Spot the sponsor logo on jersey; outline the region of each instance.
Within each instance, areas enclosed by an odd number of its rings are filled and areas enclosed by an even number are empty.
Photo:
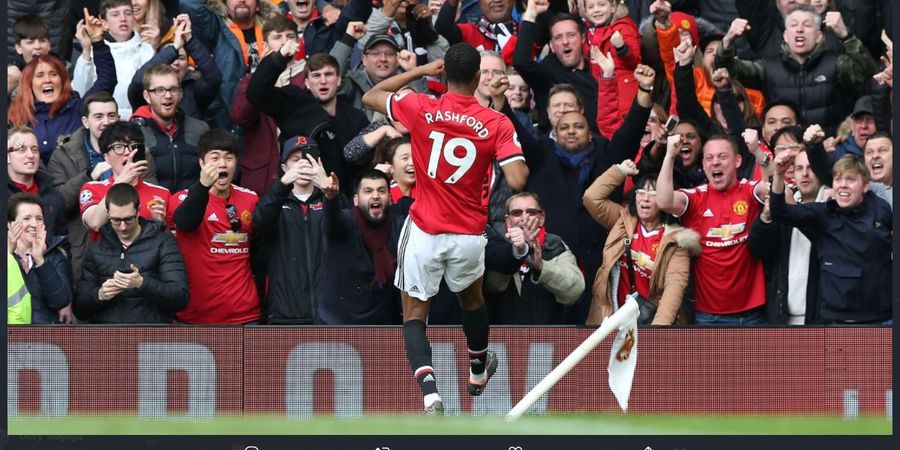
[[[745,223],[740,223],[736,224],[724,224],[718,227],[712,228],[709,229],[706,236],[708,238],[718,238],[721,240],[727,240],[738,234],[742,233],[745,228]]]
[[[244,243],[248,242],[248,234],[241,232],[235,232],[231,230],[226,231],[228,232],[220,233],[215,233],[212,237],[211,242],[220,244],[224,244],[226,246],[237,246]]]
[[[713,212],[709,209],[708,209],[703,213],[703,217],[712,217],[714,216]]]
[[[211,222],[215,222],[219,221],[219,220],[215,212],[212,212],[207,218],[207,220]]]
[[[743,216],[747,214],[748,210],[748,203],[743,200],[739,200],[733,204],[733,212],[738,215]]]
[[[241,220],[243,224],[248,226],[251,224],[252,218],[252,214],[248,211],[246,210],[241,213]]]

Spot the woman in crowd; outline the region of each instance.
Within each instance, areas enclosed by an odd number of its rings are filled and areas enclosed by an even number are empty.
[[[655,325],[670,325],[674,323],[686,323],[686,317],[681,312],[683,295],[688,284],[690,269],[690,258],[700,253],[699,234],[680,226],[672,216],[661,211],[656,202],[656,175],[648,174],[637,177],[636,188],[627,194],[627,208],[608,198],[622,184],[626,177],[638,175],[637,167],[630,159],[612,166],[591,185],[584,195],[583,201],[587,210],[609,233],[604,247],[603,264],[598,271],[593,286],[593,295],[587,325],[597,325],[624,304],[626,295],[636,290],[643,298],[658,306],[651,323]],[[628,269],[626,246],[630,249],[632,270]]]
[[[378,149],[375,156],[376,168],[388,174],[392,179],[390,189],[392,202],[396,203],[405,196],[414,198],[415,181],[409,136],[392,139]]]
[[[71,82],[64,63],[53,55],[39,55],[26,65],[21,78],[19,93],[10,104],[8,112],[8,126],[30,126],[37,135],[41,158],[44,164],[48,163],[51,154],[56,145],[58,138],[69,134],[83,126],[81,121],[83,110],[82,96],[72,89]],[[109,49],[103,38],[106,27],[98,18],[85,14],[84,26],[79,26],[79,31],[90,39],[97,68],[97,80],[87,92],[81,93],[86,96],[96,91],[112,92],[117,82],[115,63]]]

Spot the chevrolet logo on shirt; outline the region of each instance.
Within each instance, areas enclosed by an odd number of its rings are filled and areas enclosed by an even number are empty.
[[[213,235],[212,242],[215,243],[223,244],[227,246],[235,246],[239,245],[248,241],[248,233],[237,233],[231,230],[224,233],[217,233]]]
[[[634,264],[636,269],[653,269],[653,262],[650,256],[642,252],[637,251],[632,249],[631,253]]]
[[[718,227],[712,228],[709,229],[706,236],[708,238],[718,238],[724,241],[729,239],[738,234],[742,233],[745,228],[745,223],[740,223],[736,224],[724,224]]]

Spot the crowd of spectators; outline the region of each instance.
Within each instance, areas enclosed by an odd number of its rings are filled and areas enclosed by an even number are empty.
[[[485,175],[482,202],[487,215],[484,292],[491,323],[518,325],[598,324],[634,294],[652,307],[646,325],[892,324],[892,4],[883,0],[12,0],[8,1],[8,271],[8,323],[28,324],[115,323],[384,325],[401,323],[400,293],[394,284],[400,229],[416,196],[416,176],[431,176],[413,167],[411,152],[441,152],[450,163],[465,165],[465,146],[450,139],[443,148],[411,148],[408,128],[362,103],[365,93],[382,81],[442,58],[449,46],[464,41],[481,52],[480,82],[473,99],[512,120],[529,169],[528,181],[506,179],[498,162]],[[463,315],[456,297],[443,282],[427,319],[432,324],[461,324]],[[445,95],[446,79],[430,73],[400,90]]]

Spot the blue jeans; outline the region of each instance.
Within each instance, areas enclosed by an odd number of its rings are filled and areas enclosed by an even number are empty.
[[[704,325],[764,325],[769,323],[763,307],[759,307],[752,310],[734,314],[715,314],[705,313],[698,311],[695,312],[695,324]]]

